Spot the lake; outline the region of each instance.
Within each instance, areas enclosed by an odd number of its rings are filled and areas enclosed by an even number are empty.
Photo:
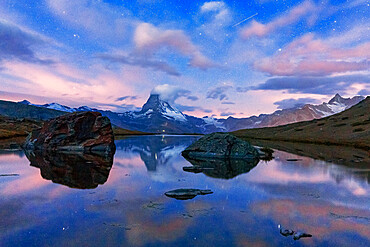
[[[180,155],[184,149],[200,137],[194,136],[138,136],[116,141],[117,150],[114,157],[74,156],[43,156],[16,151],[0,151],[0,246],[370,246],[370,164],[360,164],[368,153],[363,151],[351,156],[353,161],[334,156],[347,152],[333,147],[326,147],[333,156],[330,161],[321,158],[319,150],[311,153],[317,156],[303,155],[303,147],[298,153],[275,150],[273,160],[249,164],[247,169],[231,166],[224,169],[211,169],[204,172],[194,173],[183,171],[183,167],[192,165]],[[165,192],[179,188],[210,189],[214,194],[200,195],[188,200],[179,200],[165,196]],[[312,234],[312,237],[293,240],[293,236],[280,235],[278,224],[285,228]],[[350,161],[355,165],[348,165]]]

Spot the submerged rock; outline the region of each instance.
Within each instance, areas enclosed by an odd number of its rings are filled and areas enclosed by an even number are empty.
[[[73,113],[65,115],[46,121],[42,128],[35,130],[28,136],[24,146],[25,149],[37,150],[62,151],[73,151],[96,152],[114,152],[115,150],[114,137],[110,121],[107,117],[103,117],[100,112],[82,112],[78,113]]]
[[[206,158],[229,159],[258,159],[259,155],[258,150],[246,141],[238,138],[233,135],[226,133],[212,133],[204,136],[197,141],[192,144],[181,153],[186,158],[198,159],[199,158]]]
[[[103,156],[95,154],[89,154],[80,152],[78,153],[69,153],[43,152],[37,151],[33,152],[25,150],[25,153],[29,161],[31,166],[39,168],[42,178],[60,184],[73,188],[84,189],[92,189],[97,187],[97,186],[106,182],[113,164],[113,153]]]
[[[280,225],[278,225],[279,230],[281,235],[285,236],[286,237],[294,234],[294,231],[290,229],[285,229]]]
[[[299,240],[301,238],[312,237],[312,235],[307,233],[300,232],[296,232],[293,237],[294,240]]]
[[[172,190],[165,193],[166,196],[180,200],[185,200],[192,199],[198,195],[203,195],[210,194],[214,193],[210,190],[206,190],[192,189],[175,189],[177,190]]]
[[[301,232],[297,232],[293,230],[284,228],[280,225],[278,225],[279,230],[281,235],[285,236],[286,237],[293,235],[293,239],[296,240],[300,240],[298,239],[302,238],[312,237],[312,235],[307,233]]]

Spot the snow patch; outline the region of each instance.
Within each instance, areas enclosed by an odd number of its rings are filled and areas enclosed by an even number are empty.
[[[220,122],[216,119],[211,117],[204,117],[202,118],[205,123],[210,125],[214,125],[214,126],[219,128],[226,129],[223,125],[224,124]]]
[[[347,109],[347,105],[336,102],[332,103],[334,104],[327,104],[327,106],[333,113],[334,114],[341,112]]]

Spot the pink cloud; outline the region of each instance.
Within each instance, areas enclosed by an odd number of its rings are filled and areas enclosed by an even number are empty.
[[[131,66],[126,66],[118,71],[112,71],[100,65],[91,66],[89,71],[85,71],[71,65],[60,63],[47,67],[41,65],[24,63],[12,61],[3,63],[3,72],[9,76],[1,89],[6,92],[15,93],[20,94],[16,98],[26,95],[34,95],[41,96],[43,100],[48,100],[51,98],[59,103],[69,105],[74,107],[82,105],[87,105],[93,107],[100,107],[104,109],[116,110],[115,106],[118,102],[114,101],[123,94],[130,95],[137,95],[139,91],[148,95],[152,87],[152,83],[149,79],[147,72],[143,69]],[[144,99],[135,99],[124,103],[129,104],[135,104],[135,106],[142,106]],[[148,87],[147,91],[138,88],[142,86]],[[37,102],[40,103],[51,103],[50,102]]]
[[[271,75],[284,76],[300,75],[321,76],[330,75],[334,73],[340,73],[367,70],[369,68],[368,61],[370,58],[370,42],[366,42],[357,46],[350,48],[345,48],[337,47],[328,40],[316,39],[313,34],[307,34],[285,46],[282,50],[274,54],[273,56],[264,58],[254,63],[254,67],[259,70],[267,73]]]
[[[282,16],[276,18],[267,24],[263,24],[256,21],[252,21],[251,25],[241,30],[241,38],[247,39],[254,36],[261,37],[265,36],[276,30],[289,25],[296,23],[304,18],[308,24],[308,25],[312,26],[315,22],[318,16],[323,9],[323,6],[316,5],[313,1],[307,0],[293,8]]]
[[[136,48],[139,53],[144,53],[152,55],[157,52],[163,48],[169,48],[174,50],[185,56],[190,57],[189,65],[193,67],[199,68],[203,70],[214,67],[217,67],[217,65],[202,54],[197,46],[193,44],[189,37],[181,30],[164,29],[160,29],[151,24],[147,23],[142,23],[136,27],[134,37],[134,41]]]

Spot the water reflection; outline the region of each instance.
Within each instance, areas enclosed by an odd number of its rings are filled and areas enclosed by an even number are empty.
[[[116,147],[118,150],[136,153],[140,155],[141,160],[144,162],[146,167],[148,171],[155,171],[161,166],[170,166],[170,160],[175,157],[176,157],[187,147],[201,136],[188,136],[185,138],[179,138],[179,136],[168,136],[162,135],[160,136],[150,136],[128,137],[122,140],[116,141]]]
[[[246,165],[247,169],[231,164],[231,169],[209,169],[213,174],[184,172],[183,167],[194,166],[181,156],[181,151],[199,137],[187,136],[153,136],[149,137],[132,137],[116,142],[117,149],[112,168],[103,179],[105,183],[92,190],[78,190],[56,184],[42,178],[39,173],[50,173],[49,178],[72,171],[71,162],[63,163],[67,157],[48,157],[40,160],[47,171],[30,166],[27,158],[16,153],[0,154],[0,174],[20,174],[16,177],[0,177],[0,246],[78,246],[82,245],[97,246],[362,246],[370,246],[370,212],[369,208],[370,188],[366,178],[356,175],[356,169],[366,170],[366,166],[348,166],[307,157],[290,152],[276,151],[272,161]],[[209,190],[215,193],[205,196],[197,196],[190,200],[177,200],[167,197],[163,193],[181,188],[187,189],[194,188]],[[286,238],[280,234],[277,226],[280,224],[286,228],[313,234],[313,238],[303,238],[295,242],[292,236]],[[69,175],[57,177],[64,183],[80,176],[78,172]],[[89,170],[86,180],[94,182],[96,170]],[[83,182],[74,180],[73,185]],[[355,152],[356,155],[363,156],[361,152]],[[225,176],[231,179],[217,179]],[[298,159],[294,162],[286,160]]]
[[[260,161],[257,159],[248,160],[234,159],[199,159],[195,160],[195,159],[186,158],[194,167],[198,171],[202,172],[209,177],[227,179],[231,179],[241,174],[250,172]]]
[[[258,140],[247,140],[255,145],[264,146],[284,151],[291,154],[295,154],[300,156],[313,158],[304,160],[312,160],[312,159],[325,161],[328,165],[333,164],[348,167],[344,175],[341,169],[331,169],[331,172],[336,181],[339,183],[351,174],[352,177],[356,177],[365,181],[370,185],[370,168],[369,170],[370,158],[369,151],[367,150],[344,146],[297,143],[282,142]],[[300,166],[308,166],[302,162],[296,162],[293,166],[295,167]],[[309,169],[315,166],[313,164]]]
[[[43,179],[50,180],[54,183],[65,185],[71,188],[86,189],[91,189],[96,188],[99,184],[103,184],[107,181],[113,162],[113,153],[106,155],[79,153],[62,153],[40,152],[36,152],[24,151],[31,164],[30,165],[34,167],[40,168],[40,172]]]

